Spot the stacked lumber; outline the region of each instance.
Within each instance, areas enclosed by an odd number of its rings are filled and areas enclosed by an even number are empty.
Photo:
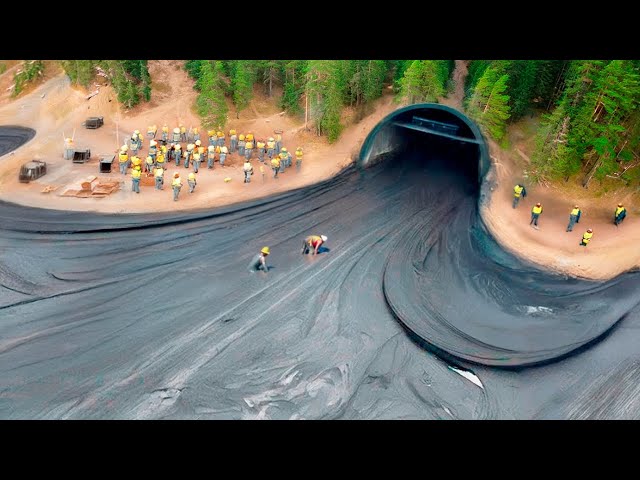
[[[94,197],[103,197],[111,194],[116,191],[120,188],[120,181],[103,181],[98,184],[94,189],[91,194]]]

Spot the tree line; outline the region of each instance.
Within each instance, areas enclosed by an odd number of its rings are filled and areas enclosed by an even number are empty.
[[[196,106],[206,126],[221,128],[225,125],[228,113],[227,97],[235,108],[236,118],[249,105],[256,85],[260,86],[267,96],[278,95],[278,104],[287,113],[297,116],[305,115],[305,119],[318,135],[326,135],[330,142],[337,140],[344,126],[341,122],[343,107],[352,106],[362,116],[374,100],[382,96],[385,87],[392,86],[399,101],[412,102],[435,101],[446,93],[454,63],[450,60],[232,60],[190,60],[185,63],[185,69],[196,81],[195,88],[199,93]]]
[[[581,178],[583,186],[587,187],[593,178],[602,179],[607,175],[624,180],[628,183],[640,180],[640,113],[637,108],[640,101],[640,60],[526,60],[506,61],[475,60],[470,62],[465,88],[467,113],[493,138],[499,141],[505,137],[507,125],[529,114],[542,113],[542,122],[536,138],[536,148],[532,161],[537,177],[567,180],[577,175]]]
[[[112,84],[117,95],[117,100],[129,109],[142,101],[149,101],[151,96],[151,80],[146,60],[64,60],[59,62],[72,82],[87,87],[95,78],[99,68],[103,71]]]

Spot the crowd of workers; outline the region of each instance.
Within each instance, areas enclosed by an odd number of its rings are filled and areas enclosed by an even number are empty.
[[[581,218],[582,212],[578,205],[575,205],[569,213],[569,222],[565,232],[572,232],[575,225],[579,223]],[[613,215],[613,221],[614,225],[619,226],[626,217],[626,209],[622,203],[618,203]],[[521,183],[514,186],[513,209],[517,208],[521,198],[525,198],[527,194],[526,189]],[[532,207],[530,224],[538,230],[538,220],[543,211],[542,203],[538,202]],[[583,234],[582,239],[579,245],[584,246],[588,245],[593,236],[593,228],[588,228]]]
[[[186,177],[190,193],[194,193],[197,183],[197,175],[204,161],[208,169],[214,169],[216,161],[223,168],[231,155],[237,154],[243,161],[244,183],[250,183],[254,171],[252,161],[254,157],[261,163],[260,170],[263,181],[265,177],[265,163],[272,171],[274,179],[293,165],[293,156],[283,144],[281,133],[269,138],[255,138],[254,133],[240,134],[233,128],[228,133],[228,147],[227,136],[223,131],[210,130],[206,132],[207,146],[203,145],[200,132],[197,127],[188,130],[182,125],[170,132],[167,124],[162,127],[160,140],[156,140],[158,130],[156,125],[148,127],[147,136],[149,143],[146,158],[142,153],[144,141],[139,129],[134,131],[129,141],[121,146],[118,157],[120,173],[124,175],[131,169],[132,191],[140,194],[140,181],[143,175],[155,177],[155,189],[164,190],[164,177],[168,165],[175,161],[175,166],[191,170]],[[182,178],[179,172],[175,172],[171,181],[171,187],[173,191],[173,200],[177,202],[182,186]],[[303,156],[303,149],[299,147],[295,150],[296,170],[300,172]]]

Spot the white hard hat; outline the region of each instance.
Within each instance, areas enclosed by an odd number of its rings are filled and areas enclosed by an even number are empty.
[[[321,235],[321,238],[323,242],[326,242],[328,239],[328,237],[324,235]]]

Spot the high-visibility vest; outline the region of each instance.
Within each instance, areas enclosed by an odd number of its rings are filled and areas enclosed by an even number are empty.
[[[225,154],[228,153],[228,148],[226,146],[222,146],[224,147],[221,147],[220,151],[218,152],[223,153]]]
[[[205,153],[205,147],[201,146],[199,147],[198,148],[198,152],[201,156],[202,155]]]
[[[625,207],[618,207],[616,210],[615,215],[617,218],[620,214],[621,213],[625,211]]]
[[[225,138],[225,134],[223,132],[219,131],[217,133],[217,137],[220,138]]]
[[[253,149],[253,143],[250,141],[248,141],[247,143],[246,141],[245,148],[249,150]]]
[[[133,166],[138,166],[141,164],[141,160],[139,157],[135,156],[134,155],[131,159],[131,162]]]
[[[288,158],[288,153],[286,152],[281,152],[279,155],[280,159],[283,160],[287,158]]]
[[[155,162],[154,161],[152,157],[148,156],[145,161],[146,161],[146,164],[151,165]]]
[[[572,208],[571,215],[576,216],[580,213],[580,209],[578,208],[574,208],[573,210]]]
[[[523,190],[523,187],[519,185],[516,185],[514,188],[514,197],[519,198]]]
[[[585,232],[583,235],[582,243],[588,244],[593,235],[593,233]]]
[[[162,131],[165,133],[168,133],[169,131],[168,125],[167,127],[166,125],[162,127]]]
[[[229,135],[232,136],[236,135],[236,133],[237,133],[235,129],[231,129],[229,132]]]
[[[273,141],[269,141],[268,143],[267,141],[267,148],[270,149],[274,149],[275,147],[275,143]]]
[[[128,156],[126,153],[121,153],[119,156],[119,162],[121,163],[125,163],[127,162],[129,157]]]
[[[194,162],[199,161],[197,162],[201,161],[201,157],[200,153],[196,152],[193,155],[193,160]]]
[[[190,181],[196,181],[196,178],[195,173],[191,172],[190,174],[189,172],[188,179]]]
[[[279,133],[276,137],[276,141],[278,141],[278,142],[282,140],[282,138],[280,134]]]
[[[250,172],[254,169],[253,168],[250,162],[245,162],[243,168],[244,171],[246,172]]]
[[[274,157],[271,161],[271,164],[273,168],[277,168],[280,167],[280,161],[278,157]]]
[[[257,145],[256,145],[258,149],[264,149],[265,145],[264,142],[257,142]]]
[[[532,209],[532,213],[537,214],[543,213],[542,212],[542,206],[539,207],[535,206]]]
[[[141,171],[137,169],[133,169],[131,173],[132,178],[135,179],[140,179],[141,175]]]
[[[302,159],[303,155],[303,152],[300,150],[296,150],[295,154],[298,159]]]
[[[164,175],[164,169],[160,168],[157,168],[154,173],[155,177],[158,178],[162,178]]]
[[[183,134],[181,133],[186,133],[186,127],[182,126],[184,127],[180,127],[180,133]]]
[[[172,182],[172,187],[181,187],[181,180],[178,176],[178,178],[174,178]]]

